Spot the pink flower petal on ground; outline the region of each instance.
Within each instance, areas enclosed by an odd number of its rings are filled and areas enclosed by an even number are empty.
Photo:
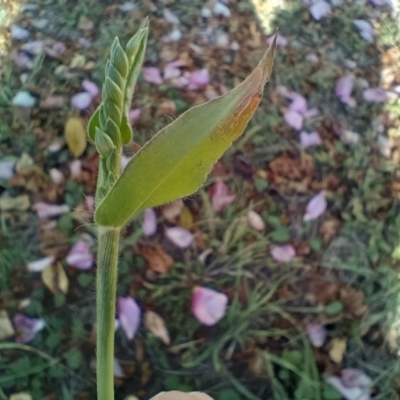
[[[181,76],[182,72],[181,70],[173,65],[170,65],[173,63],[167,63],[164,69],[164,79],[172,79]]]
[[[296,93],[295,95],[291,94],[292,101],[289,106],[288,109],[292,111],[295,111],[301,114],[303,114],[307,111],[308,107],[307,100],[301,95]]]
[[[61,215],[70,211],[69,206],[64,204],[65,205],[58,205],[50,204],[43,202],[38,202],[33,205],[33,210],[37,212],[38,217],[42,219]]]
[[[236,199],[236,195],[229,195],[229,187],[222,181],[216,181],[213,186],[213,190],[211,198],[212,208],[215,212],[219,212],[223,210]]]
[[[155,234],[157,230],[157,216],[153,208],[149,208],[144,211],[143,225],[142,223],[144,235],[147,236],[151,236]]]
[[[322,346],[325,342],[327,334],[326,330],[325,329],[321,324],[317,322],[315,322],[307,324],[306,329],[310,342],[314,347],[318,348]]]
[[[310,6],[309,10],[313,18],[318,21],[326,16],[327,16],[332,12],[331,5],[328,3],[322,0],[317,0]]]
[[[165,231],[165,236],[174,244],[178,247],[182,248],[186,248],[190,246],[192,243],[194,238],[193,234],[189,231],[183,228],[179,227],[172,227],[170,228],[166,228]]]
[[[71,99],[71,105],[75,108],[79,110],[85,110],[89,108],[92,102],[92,96],[87,92],[82,92],[75,94]]]
[[[293,246],[289,244],[285,244],[287,245],[272,245],[270,249],[270,253],[271,255],[276,261],[281,262],[288,262],[292,260],[296,255],[296,254],[295,250]]]
[[[164,9],[163,12],[164,19],[169,23],[172,24],[179,24],[180,21],[179,20],[177,16],[172,12],[168,9]]]
[[[326,210],[327,206],[327,202],[326,198],[325,193],[326,192],[322,191],[316,195],[311,199],[307,205],[305,215],[303,216],[303,220],[306,221],[314,220],[321,216]]]
[[[14,169],[16,162],[14,161],[10,161],[6,160],[4,161],[0,161],[0,180],[7,180],[11,179],[14,174]]]
[[[181,77],[171,79],[170,82],[171,86],[178,88],[182,88],[188,85],[188,77],[186,76],[179,76]]]
[[[67,49],[65,44],[62,42],[56,42],[51,46],[46,46],[45,48],[45,52],[49,57],[56,58],[62,55],[66,50]]]
[[[129,112],[129,119],[132,126],[140,116],[141,114],[141,109],[137,108],[135,109],[131,109]]]
[[[335,91],[337,96],[342,102],[347,103],[348,100],[351,96],[351,94],[353,90],[353,79],[354,79],[352,75],[348,75],[340,78],[337,82]]]
[[[214,6],[213,11],[215,15],[224,17],[229,18],[231,17],[231,13],[228,7],[225,5],[217,1]]]
[[[369,387],[371,383],[371,378],[368,377],[362,370],[351,368],[347,368],[341,371],[341,380],[345,387]]]
[[[192,72],[188,77],[188,88],[193,90],[200,89],[208,85],[210,80],[209,71],[206,69],[202,69]]]
[[[132,340],[134,337],[139,327],[141,318],[141,311],[138,305],[134,299],[130,297],[118,297],[118,317],[121,325],[128,339]]]
[[[13,56],[13,61],[16,66],[24,70],[32,70],[34,67],[34,62],[29,55],[28,56],[25,52],[19,51],[17,51]]]
[[[150,83],[158,85],[163,83],[163,80],[159,69],[155,67],[147,67],[143,68],[143,75],[145,80]]]
[[[364,20],[354,20],[353,23],[359,32],[360,36],[366,41],[370,43],[372,43],[374,40],[375,33],[373,28],[370,23]]]
[[[276,42],[277,46],[284,47],[286,47],[288,44],[288,40],[283,36],[279,34],[277,36]],[[269,46],[273,43],[274,37],[276,35],[271,35],[271,36],[267,38],[267,43]]]
[[[17,343],[27,343],[31,341],[36,337],[37,333],[43,329],[45,325],[44,320],[39,318],[31,318],[26,316],[22,314],[16,314],[13,319],[14,326],[17,333],[16,338]]]
[[[306,119],[310,119],[318,117],[320,114],[319,110],[316,108],[310,108],[312,109],[308,109],[303,115],[304,118]]]
[[[97,97],[100,92],[100,90],[98,86],[93,82],[88,80],[84,80],[82,83],[82,88],[91,95],[92,98]]]
[[[383,89],[379,88],[371,88],[363,91],[363,97],[365,101],[372,103],[378,104],[386,102],[388,100],[388,96],[387,92]]]
[[[67,263],[72,267],[83,270],[87,270],[92,268],[94,261],[94,257],[90,250],[90,245],[87,241],[79,240],[71,249],[66,258]]]
[[[370,400],[370,396],[369,389],[367,388],[356,387],[348,388],[344,385],[341,379],[335,376],[330,377],[326,378],[326,382],[330,384],[334,388],[347,400]]]
[[[390,5],[390,0],[370,0],[371,3],[375,6],[379,6]]]
[[[52,265],[55,259],[53,256],[48,256],[50,257],[45,257],[27,264],[27,270],[30,272],[40,272],[44,270],[48,266]]]
[[[322,144],[322,141],[318,133],[314,131],[309,133],[305,131],[301,131],[299,136],[300,140],[300,144],[303,149],[320,145]]]
[[[284,118],[287,124],[293,128],[299,131],[302,128],[303,124],[303,117],[299,112],[291,110],[288,109],[284,114]]]
[[[199,322],[207,326],[211,326],[215,325],[222,319],[225,314],[226,309],[228,301],[228,298],[225,294],[206,287],[195,287],[193,291],[192,302],[192,312]]]

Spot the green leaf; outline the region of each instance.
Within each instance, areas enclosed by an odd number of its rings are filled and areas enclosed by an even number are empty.
[[[157,206],[194,193],[204,182],[213,165],[243,132],[261,100],[265,83],[269,80],[271,74],[275,49],[275,40],[258,65],[246,80],[225,95],[193,108],[162,130],[136,154],[114,185],[97,208],[95,215],[96,223],[101,226],[120,227],[124,226],[132,216],[147,208]]]
[[[88,124],[87,128],[88,134],[90,139],[94,141],[95,139],[96,128],[100,128],[100,106],[91,117]]]
[[[120,129],[121,139],[123,144],[129,144],[131,141],[133,136],[131,127],[129,123],[128,117],[124,114],[123,113]]]
[[[79,350],[75,349],[71,349],[65,356],[67,364],[70,368],[75,369],[79,368],[83,361],[83,356],[81,352]]]
[[[283,225],[281,225],[274,231],[270,234],[272,241],[280,243],[287,242],[289,239],[290,241],[290,233],[289,228]]]
[[[343,306],[342,302],[338,301],[334,301],[328,304],[324,307],[324,313],[330,315],[334,315],[339,313],[343,310]]]

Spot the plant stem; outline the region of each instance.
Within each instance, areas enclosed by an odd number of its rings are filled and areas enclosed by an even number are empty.
[[[98,245],[97,280],[96,296],[97,316],[97,400],[114,400],[114,377],[113,373],[114,365],[114,337],[116,293],[120,229],[99,226]]]

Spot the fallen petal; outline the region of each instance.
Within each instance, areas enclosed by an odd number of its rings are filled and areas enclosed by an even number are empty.
[[[140,116],[141,114],[141,109],[137,108],[135,109],[131,109],[129,112],[129,119],[132,126]]]
[[[215,15],[224,17],[228,18],[231,17],[231,13],[228,7],[225,5],[217,1],[214,6],[213,11]]]
[[[160,73],[159,69],[155,67],[145,67],[147,68],[143,68],[143,75],[145,80],[150,83],[159,85],[163,83],[163,80]]]
[[[270,249],[270,253],[271,255],[276,261],[281,262],[288,262],[292,260],[296,255],[296,254],[295,250],[293,246],[289,244],[285,244],[287,245],[272,245]]]
[[[305,131],[301,131],[299,135],[300,140],[300,144],[303,149],[309,148],[310,147],[317,146],[322,144],[322,141],[319,135],[319,133],[314,131],[309,133]]]
[[[63,54],[66,50],[66,45],[62,42],[56,42],[51,46],[46,46],[45,48],[45,52],[48,56],[53,58],[57,58]]]
[[[193,291],[192,302],[192,312],[199,322],[207,326],[211,326],[215,325],[222,319],[225,314],[226,309],[228,301],[228,298],[225,294],[206,287],[195,287]]]
[[[370,0],[371,3],[375,6],[379,6],[390,5],[390,0]]]
[[[347,368],[343,370],[342,371],[341,380],[344,386],[347,387],[353,387],[368,388],[371,384],[371,378],[368,377],[362,370],[351,368]]]
[[[315,322],[307,324],[306,329],[310,342],[314,347],[318,348],[322,346],[325,342],[327,334],[327,333],[325,329],[321,324],[317,322]]]
[[[179,24],[180,21],[179,20],[177,16],[172,12],[168,9],[164,9],[163,14],[164,18],[168,23],[175,24]]]
[[[250,227],[258,231],[263,231],[265,228],[265,223],[261,216],[256,212],[252,210],[250,210],[247,214],[247,222]]]
[[[180,227],[172,227],[170,228],[166,228],[165,231],[165,236],[174,244],[178,247],[182,248],[186,248],[190,246],[192,244],[193,240],[194,237],[192,233],[185,229]]]
[[[279,34],[278,33],[276,40],[276,45],[280,47],[286,47],[288,43],[288,40],[283,36]],[[272,45],[274,38],[275,35],[272,35],[267,38],[267,43],[269,46]]]
[[[11,35],[13,39],[21,41],[28,39],[30,35],[30,32],[27,30],[17,25],[13,24],[11,27]]]
[[[155,234],[157,230],[157,216],[153,208],[149,208],[144,211],[143,227],[143,231],[145,236],[151,236]]]
[[[22,51],[17,51],[13,56],[13,61],[16,66],[24,70],[32,70],[34,67],[34,62],[29,55]]]
[[[320,114],[318,109],[316,108],[310,108],[312,109],[308,109],[303,115],[304,118],[307,119],[315,118],[319,116]]]
[[[16,314],[13,319],[14,326],[17,333],[16,340],[19,343],[27,343],[33,340],[36,336],[38,332],[44,328],[45,324],[43,319],[37,318],[31,318],[26,316],[22,314]]]
[[[90,245],[87,241],[79,240],[71,249],[66,258],[67,263],[72,267],[83,270],[87,270],[93,267],[94,259],[94,255],[90,251]]]
[[[82,88],[91,95],[92,98],[97,97],[100,92],[100,90],[98,86],[93,82],[88,80],[84,80],[82,83]]]
[[[312,4],[309,9],[311,14],[314,19],[318,21],[328,15],[332,12],[331,5],[328,3],[322,0],[318,0]]]
[[[193,90],[200,89],[204,87],[209,84],[210,79],[209,72],[207,69],[200,69],[202,70],[195,71],[191,73],[188,77],[188,88]]]
[[[201,11],[201,16],[204,18],[210,18],[212,16],[212,12],[209,8],[205,7],[203,7]]]
[[[326,192],[322,191],[321,192],[314,196],[309,202],[306,208],[306,212],[303,218],[304,221],[307,221],[314,220],[321,216],[326,210],[327,206],[327,202],[326,198],[325,193]]]
[[[388,95],[386,91],[380,88],[370,88],[363,91],[363,97],[365,101],[372,103],[378,104],[386,102],[388,99]]]
[[[292,111],[295,111],[301,114],[303,114],[307,111],[308,107],[307,101],[302,95],[298,94],[292,94],[292,101],[289,106],[288,109]]]
[[[76,177],[80,175],[82,171],[82,161],[80,160],[72,160],[69,166],[70,173],[72,178]]]
[[[50,204],[43,202],[38,202],[33,205],[33,210],[37,212],[38,217],[42,219],[56,216],[69,212],[69,206],[65,204],[63,205],[58,205]]]
[[[92,102],[92,96],[87,92],[82,92],[75,94],[71,99],[71,105],[75,108],[79,110],[85,110],[89,108]]]
[[[336,94],[341,101],[344,102],[350,97],[353,90],[353,81],[354,77],[351,75],[341,77],[337,82],[336,87]]]
[[[30,20],[30,24],[35,28],[39,30],[43,30],[44,29],[48,26],[49,22],[50,21],[46,18],[36,18]]]
[[[20,47],[20,50],[22,50],[33,55],[35,55],[42,54],[44,50],[45,44],[46,43],[42,40],[35,40],[37,41],[33,41],[25,43]]]
[[[170,62],[172,63],[167,63],[164,69],[164,79],[172,79],[181,76],[182,72],[179,68],[176,67],[174,62]]]
[[[54,184],[58,185],[64,182],[64,176],[61,171],[55,168],[51,168],[49,171],[49,173],[50,177]]]
[[[217,181],[213,186],[212,194],[211,198],[212,208],[215,212],[223,211],[226,207],[234,201],[237,195],[230,195],[228,186],[222,181]]]
[[[370,24],[370,23],[364,20],[356,20],[352,22],[359,32],[360,36],[365,40],[370,43],[372,43],[374,39],[375,33],[373,28]]]
[[[346,388],[343,384],[340,378],[334,376],[326,378],[326,382],[336,389],[346,400],[370,400],[369,389],[356,387],[350,388]]]
[[[118,317],[121,325],[128,339],[132,340],[134,337],[140,325],[141,313],[140,309],[138,305],[134,299],[130,297],[118,297]]]
[[[0,180],[8,180],[12,178],[14,174],[14,169],[16,162],[14,161],[0,161]]]
[[[48,266],[52,265],[55,260],[56,259],[52,256],[48,256],[50,257],[45,257],[27,264],[27,270],[30,272],[40,272],[44,270]]]
[[[303,124],[303,117],[299,112],[291,110],[288,109],[284,114],[284,118],[287,124],[293,128],[299,131],[302,128]]]
[[[170,338],[169,333],[165,325],[165,322],[160,315],[152,311],[146,311],[144,318],[144,324],[146,328],[156,336],[162,340],[164,344],[169,345],[170,343]]]

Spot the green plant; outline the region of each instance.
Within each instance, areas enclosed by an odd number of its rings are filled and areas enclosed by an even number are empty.
[[[102,102],[88,123],[88,135],[94,142],[100,156],[96,198],[95,222],[98,226],[97,301],[97,378],[98,400],[109,400],[114,398],[113,382],[114,322],[120,230],[137,214],[147,208],[160,205],[194,193],[204,182],[212,166],[242,133],[261,100],[264,85],[270,78],[275,48],[275,41],[267,51],[259,64],[246,80],[225,95],[188,111],[175,121],[163,129],[136,154],[122,174],[120,170],[121,148],[132,140],[132,132],[129,124],[128,114],[135,85],[143,62],[148,33],[148,22],[145,21],[133,38],[128,42],[124,50],[121,46],[117,37],[112,44],[110,60],[106,63]]]

